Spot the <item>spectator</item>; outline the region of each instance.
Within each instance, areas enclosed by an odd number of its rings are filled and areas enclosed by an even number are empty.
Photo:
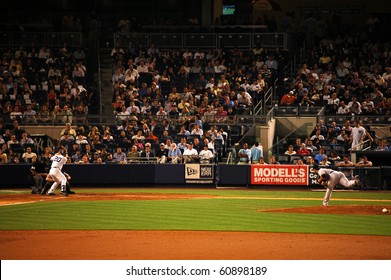
[[[73,114],[70,108],[66,105],[65,104],[61,112],[61,119],[62,123],[72,123],[73,119]]]
[[[237,164],[247,164],[251,163],[251,151],[252,150],[248,149],[248,144],[246,143],[244,143],[242,147],[239,151],[238,153],[239,159],[239,163]]]
[[[311,154],[310,150],[308,150],[306,145],[307,144],[303,143],[302,142],[301,147],[296,153],[298,155],[302,156],[306,156]]]
[[[284,154],[287,155],[291,156],[292,155],[296,155],[296,151],[294,149],[293,145],[289,145],[287,150],[286,150]]]
[[[367,170],[365,170],[365,167],[372,167],[373,165],[372,161],[369,161],[366,155],[362,155],[359,160],[355,165],[358,169],[358,173],[361,183],[362,181],[362,186],[360,187],[366,187],[366,180]]]
[[[342,161],[336,162],[335,161],[335,166],[338,167],[343,167],[341,168],[341,172],[343,172],[348,179],[352,179],[353,177],[353,169],[349,168],[342,168],[345,167],[353,167],[354,165],[350,160],[348,155],[344,155]]]
[[[45,104],[43,104],[40,108],[40,109],[37,115],[37,123],[42,124],[48,124],[52,123],[52,119],[51,114],[47,105]]]
[[[145,140],[147,140],[148,142],[148,140],[153,142],[154,143],[158,143],[159,139],[151,130],[148,130],[148,134],[145,138]]]
[[[14,106],[12,110],[9,115],[11,120],[18,120],[16,121],[21,122],[23,118],[23,113],[20,109],[20,106]]]
[[[102,143],[105,144],[113,143],[114,141],[114,139],[109,130],[105,130],[102,138]]]
[[[280,163],[276,160],[276,156],[275,155],[271,155],[269,158],[269,164],[274,164],[279,165]]]
[[[166,163],[168,158],[168,151],[165,146],[165,143],[161,142],[163,143],[160,143],[159,148],[156,152],[156,156],[158,164],[159,163]]]
[[[203,149],[199,152],[200,163],[202,164],[208,163],[212,163],[213,158],[214,160],[214,155],[211,150],[210,151],[207,145],[204,145]]]
[[[328,160],[328,156],[326,154],[319,163],[320,166],[330,166],[331,164],[332,163]]]
[[[87,137],[80,133],[79,132],[75,140],[75,143],[79,145],[79,147],[84,144],[88,144],[89,143],[87,139]]]
[[[72,76],[73,80],[77,82],[79,84],[84,86],[86,83],[86,68],[81,62],[74,64],[74,68],[72,72]]]
[[[36,153],[32,151],[31,147],[26,147],[25,151],[22,156],[22,159],[27,163],[31,163],[33,157],[37,157],[37,154]]]
[[[319,164],[321,163],[323,159],[326,155],[324,149],[325,148],[320,147],[318,152],[314,157],[315,161]]]
[[[20,139],[20,143],[22,146],[22,147],[27,144],[35,144],[34,140],[30,137],[29,136],[27,132],[23,132],[22,134],[22,138]]]
[[[349,137],[351,133],[353,128],[350,124],[350,121],[348,120],[346,120],[344,125],[342,126],[341,130],[346,132],[346,133]]]
[[[317,150],[319,150],[317,149],[319,148],[314,145],[313,144],[312,140],[308,139],[306,145],[307,150],[311,151],[309,152],[312,153]]]
[[[60,145],[65,147],[69,147],[73,145],[75,142],[75,138],[71,135],[68,134],[68,132],[65,132],[63,136],[61,136],[60,141]]]
[[[80,148],[76,148],[74,153],[71,156],[71,161],[74,163],[78,163],[82,160],[83,154],[82,156],[81,150]]]
[[[336,114],[341,115],[345,115],[349,114],[350,110],[349,109],[343,100],[341,102],[340,100],[339,106],[337,110]]]
[[[188,143],[188,148],[184,150],[183,157],[185,165],[187,163],[197,163],[199,160],[198,152],[197,150],[193,148],[193,143],[191,142]]]
[[[11,149],[12,145],[15,144],[20,144],[19,140],[17,139],[15,134],[12,134],[10,139],[11,140],[7,141],[7,145],[8,149]]]
[[[116,151],[113,155],[113,162],[117,163],[121,163],[122,164],[127,163],[127,157],[125,153],[126,152],[123,152],[121,147],[117,147]]]
[[[380,139],[380,144],[376,147],[375,151],[391,151],[390,147],[388,147],[387,142],[387,140],[386,139],[382,139],[381,141]]]
[[[315,131],[315,135],[311,136],[310,140],[314,141],[316,140],[320,141],[325,140],[325,138],[321,133],[320,129],[318,129]]]
[[[0,158],[1,158],[0,164],[8,164],[9,162],[8,156],[6,152],[5,154],[4,152],[0,154]]]
[[[181,163],[182,157],[182,153],[181,151],[175,143],[172,143],[170,148],[168,152],[168,161],[172,163],[173,164]]]
[[[168,130],[164,130],[160,138],[159,139],[161,143],[166,143],[168,139],[171,141],[172,141],[172,137],[169,134]]]
[[[67,122],[69,123],[66,123],[65,128],[62,129],[60,133],[60,136],[63,136],[65,133],[66,131],[69,136],[74,136],[72,137],[76,138],[77,134],[75,130],[71,127],[71,123]]]
[[[300,148],[302,144],[302,139],[299,137],[298,136],[295,140],[295,145],[294,143],[293,147],[296,152],[299,148],[300,150]]]
[[[189,130],[187,130],[185,125],[181,125],[180,129],[177,134],[178,136],[185,137],[187,138],[190,134]]]
[[[125,131],[126,130],[120,130],[119,135],[117,137],[116,142],[120,145],[121,145],[133,142],[129,139]]]
[[[129,162],[133,162],[138,160],[140,156],[140,154],[138,150],[137,151],[137,146],[133,145],[129,151],[128,150],[127,157],[127,161]],[[148,143],[146,143],[145,147],[146,149],[148,145],[150,148],[150,144]]]
[[[191,132],[191,135],[200,135],[198,136],[202,137],[204,133],[202,128],[200,127],[199,123],[195,123]]]
[[[280,105],[283,106],[289,106],[294,105],[296,98],[293,91],[289,91],[288,93],[284,94],[280,102]]]
[[[194,138],[193,141],[193,149],[197,150],[198,154],[202,149],[202,146],[200,142],[199,138]]]
[[[88,156],[87,155],[83,155],[82,158],[82,160],[77,163],[84,164],[90,164],[90,161]]]
[[[138,149],[140,151],[144,150],[144,144],[141,142],[137,139],[137,138],[133,140],[133,143]],[[145,143],[148,144],[150,143]]]
[[[373,166],[373,163],[370,161],[368,159],[366,155],[362,155],[359,160],[355,165],[357,167],[369,167]]]
[[[337,152],[335,150],[331,150],[330,152],[330,156],[329,160],[333,163],[337,162],[335,161],[340,161],[341,159]]]
[[[182,137],[180,143],[178,144],[178,148],[181,149],[183,155],[184,150],[188,148],[187,138],[186,137]]]
[[[307,162],[306,160],[307,165],[314,166],[312,165],[316,164],[315,160],[312,156],[308,156],[307,158]]]
[[[266,163],[263,157],[260,157],[259,162],[258,164],[265,165],[269,164],[267,163]]]
[[[359,151],[363,149],[363,143],[366,138],[369,138],[373,143],[374,139],[372,137],[362,125],[362,121],[360,120],[355,122],[355,127],[352,128],[352,131],[350,136],[351,142],[351,150],[354,151]]]
[[[243,108],[251,108],[253,103],[251,95],[243,88],[240,88],[239,91],[238,95],[237,93],[237,98],[239,105]]]
[[[78,125],[83,124],[81,125],[87,124],[87,115],[85,107],[83,105],[79,105],[76,110],[73,111],[73,119],[75,123],[76,124]]]
[[[255,142],[252,148],[251,149],[251,163],[254,164],[259,164],[261,156],[263,159],[263,153],[262,146],[260,146],[259,142]]]
[[[158,112],[156,112],[156,115],[157,119],[162,121],[162,120],[166,119],[167,115],[168,115],[166,111],[164,111],[164,108],[160,106]]]
[[[143,132],[142,130],[138,130],[136,135],[133,135],[131,139],[133,140],[136,139],[140,142],[143,143],[145,139],[145,135],[144,137]]]
[[[37,120],[36,115],[37,115],[36,111],[32,109],[32,107],[31,103],[27,105],[26,104],[26,109],[23,113],[23,119],[25,124],[36,124],[37,122]]]
[[[140,157],[144,160],[150,161],[155,160],[156,160],[156,158],[155,154],[151,149],[151,145],[150,143],[146,143],[145,148],[146,149],[142,151],[140,155]]]

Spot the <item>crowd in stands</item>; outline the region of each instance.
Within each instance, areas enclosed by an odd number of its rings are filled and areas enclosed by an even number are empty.
[[[270,50],[257,46],[252,49],[243,50],[238,48],[227,49],[161,50],[155,45],[146,46],[129,43],[126,48],[117,45],[111,51],[113,75],[111,80],[113,92],[112,109],[117,123],[106,126],[88,126],[88,104],[92,95],[86,88],[86,78],[85,52],[80,48],[72,50],[66,46],[57,50],[51,50],[47,47],[11,50],[3,50],[2,55],[0,84],[1,110],[3,120],[31,123],[48,124],[58,123],[67,127],[58,139],[60,144],[68,147],[70,162],[96,163],[129,162],[134,158],[143,157],[163,163],[176,162],[200,161],[199,153],[203,152],[204,146],[208,147],[204,154],[212,153],[213,159],[218,161],[226,150],[228,138],[227,125],[234,123],[238,115],[252,114],[254,107],[264,96],[290,58],[288,54],[278,48]],[[389,42],[379,42],[364,36],[351,34],[330,39],[325,37],[314,46],[292,81],[288,81],[286,91],[277,102],[282,106],[325,106],[327,114],[337,114],[349,116],[374,115],[391,116],[391,74],[390,61],[391,51]],[[338,124],[326,124],[326,130],[315,131],[305,139],[306,149],[312,145],[319,150],[327,145],[353,145],[349,133]],[[292,145],[289,156],[303,153],[301,145]],[[6,127],[2,136],[4,142],[8,142],[12,134]],[[71,125],[79,127],[70,133]],[[337,154],[342,157],[349,149]],[[198,157],[194,160],[194,154],[197,150]]]
[[[337,36],[333,39],[322,39],[317,46],[310,50],[310,54],[307,60],[298,70],[294,79],[284,93],[280,96],[279,105],[284,106],[325,106],[327,114],[331,115],[374,116],[391,116],[391,42],[375,41],[353,35]]]
[[[326,116],[337,116],[333,118],[326,118],[331,121],[318,123],[311,134],[294,140],[288,140],[283,146],[284,150],[280,153],[280,162],[291,163],[303,162],[309,164],[314,161],[322,165],[333,165],[341,161],[345,158],[350,159],[350,151],[355,150],[361,150],[365,148],[378,151],[390,151],[389,138],[377,138],[370,129],[372,124],[382,125],[387,129],[391,122],[391,42],[374,35],[378,30],[373,28],[365,32],[351,33],[344,35],[340,34],[334,37],[325,37],[319,40],[308,51],[308,56],[298,69],[294,78],[286,83],[286,87],[276,102],[277,106],[307,108],[324,107]],[[357,126],[361,132],[359,136],[351,134],[352,130],[357,132]],[[302,148],[295,142],[304,143]],[[341,120],[336,123],[336,119]]]
[[[123,152],[135,154],[136,149],[139,157],[145,154],[148,142],[152,147],[153,158],[160,162],[172,162],[170,152],[172,145],[179,147],[180,159],[174,162],[202,161],[205,154],[214,161],[220,160],[225,153],[229,139],[227,125],[234,122],[238,115],[251,114],[254,106],[262,99],[264,94],[277,76],[279,68],[287,62],[287,53],[278,50],[267,50],[257,46],[251,50],[228,49],[208,50],[160,50],[152,44],[147,48],[142,45],[135,46],[130,42],[128,48],[114,47],[111,52],[113,75],[111,80],[113,89],[112,108],[117,124],[115,125],[98,128],[100,136],[95,138],[96,144],[89,139],[90,145],[100,147],[102,141],[108,147],[121,146]],[[198,156],[192,159],[186,159],[187,147],[190,143],[193,148],[193,153],[197,152]],[[164,145],[167,154],[159,155],[160,147],[159,143]],[[210,147],[204,151],[204,146]],[[183,143],[183,137],[187,142]]]
[[[1,49],[2,59],[0,63],[0,106],[1,120],[6,124],[16,120],[24,124],[64,124],[68,122],[79,124],[86,124],[89,106],[95,93],[89,89],[86,79],[87,72],[86,59],[86,53],[81,47],[71,48],[65,43],[61,48],[51,49],[45,46],[39,47],[34,46],[27,48],[22,46],[16,49]]]
[[[174,137],[168,136],[168,130],[164,130],[161,138],[154,136],[154,130],[160,126],[156,124],[150,128],[145,124],[141,127],[127,127],[125,131],[118,126],[93,126],[88,132],[83,125],[72,127],[71,123],[66,123],[59,136],[59,145],[67,148],[68,163],[87,164],[91,163],[100,164],[141,162],[160,163],[215,163],[222,156],[227,138],[227,134],[222,126],[219,130],[212,125],[209,130],[202,131],[202,124],[197,123],[192,132],[187,131],[184,126],[179,129]],[[53,155],[51,147],[47,147],[42,151],[38,150],[36,144],[27,131],[20,127],[18,121],[14,120],[12,129],[4,128],[0,122],[1,163],[31,163],[33,157],[40,159],[49,164],[49,159]],[[129,131],[133,136],[129,137]]]

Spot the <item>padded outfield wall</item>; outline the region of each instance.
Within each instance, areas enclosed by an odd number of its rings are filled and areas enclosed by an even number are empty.
[[[176,164],[90,164],[86,165],[74,164],[68,164],[62,169],[72,176],[71,182],[72,186],[124,186],[133,187],[159,185],[185,186],[189,187],[199,185],[217,186],[221,187],[228,186],[256,187],[261,186],[308,186],[313,187],[317,185],[317,174],[313,173],[310,166],[284,165],[231,165],[221,164],[215,165],[205,164]],[[19,187],[30,187],[34,183],[29,175],[31,164],[8,164],[0,166],[0,188]],[[391,167],[381,166],[383,167],[353,168],[353,172],[363,177],[364,189],[391,189]]]

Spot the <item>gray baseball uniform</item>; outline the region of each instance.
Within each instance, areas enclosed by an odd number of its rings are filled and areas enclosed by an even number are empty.
[[[326,189],[326,193],[323,200],[323,206],[327,206],[331,196],[333,190],[337,184],[339,184],[347,188],[351,188],[357,184],[357,180],[348,180],[344,173],[332,169],[322,168],[318,170],[318,174],[321,178],[323,174],[324,175],[329,178],[327,181]]]

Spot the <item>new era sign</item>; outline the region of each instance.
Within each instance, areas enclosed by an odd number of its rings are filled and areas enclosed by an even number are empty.
[[[185,167],[185,179],[186,183],[213,183],[214,175],[214,165],[210,164],[186,164]]]

